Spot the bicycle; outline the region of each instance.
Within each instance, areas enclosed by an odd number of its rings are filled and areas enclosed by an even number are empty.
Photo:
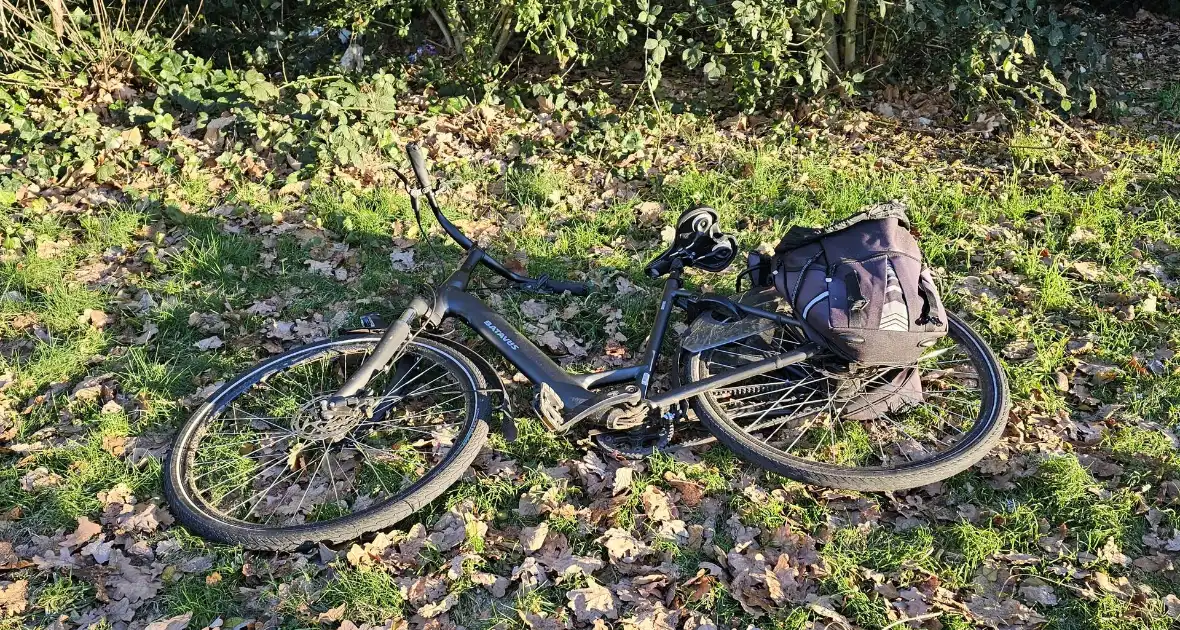
[[[566,372],[504,318],[467,290],[476,269],[486,268],[520,290],[588,296],[589,284],[516,274],[478,247],[441,213],[421,151],[412,143],[406,149],[418,186],[397,172],[410,194],[412,209],[421,227],[421,198],[425,200],[445,233],[467,253],[429,301],[418,296],[388,328],[361,331],[297,348],[262,362],[214,392],[180,429],[165,467],[165,494],[180,522],[205,538],[257,549],[288,549],[307,542],[340,542],[393,526],[442,494],[467,470],[487,440],[494,398],[507,406],[509,398],[494,368],[483,356],[435,331],[446,318],[463,321],[535,386],[534,408],[549,431],[565,432],[585,422],[596,425],[599,445],[619,456],[640,456],[669,447],[677,429],[696,419],[723,445],[754,465],[809,484],[866,491],[900,490],[947,478],[978,462],[1002,436],[1010,402],[1005,377],[992,350],[962,319],[951,316],[949,334],[911,365],[868,367],[848,364],[809,340],[773,288],[753,288],[730,297],[685,290],[682,275],[690,267],[715,272],[725,270],[736,257],[736,240],[720,231],[717,214],[707,207],[690,210],[678,220],[675,240],[644,269],[651,278],[666,277],[651,330],[636,363],[587,375]],[[683,335],[672,388],[655,392],[652,379],[674,307],[689,311],[689,330]],[[920,377],[921,393],[904,390],[899,375]],[[508,413],[500,430],[511,440],[516,430]]]

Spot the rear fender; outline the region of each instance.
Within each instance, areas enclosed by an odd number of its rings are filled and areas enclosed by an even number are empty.
[[[681,340],[682,349],[691,353],[698,353],[772,330],[777,325],[773,321],[759,317],[748,317],[735,321],[722,321],[716,318],[715,311],[705,311],[692,322],[688,331]]]

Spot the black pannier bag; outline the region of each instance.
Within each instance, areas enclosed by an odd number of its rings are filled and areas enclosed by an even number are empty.
[[[918,242],[911,233],[904,205],[894,202],[874,205],[849,218],[822,228],[792,227],[775,249],[772,276],[778,291],[788,299],[809,338],[846,359],[859,364],[904,366],[913,364],[931,346],[947,333],[947,316],[929,268],[924,264]],[[904,375],[916,370],[899,371],[897,384],[906,388],[919,387]]]

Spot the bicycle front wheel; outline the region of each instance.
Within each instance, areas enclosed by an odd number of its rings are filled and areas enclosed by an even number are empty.
[[[399,359],[372,378],[361,397],[367,401],[368,412],[346,422],[323,422],[318,406],[339,388],[377,345],[379,335],[357,335],[330,340],[297,349],[268,360],[230,382],[206,400],[180,430],[166,465],[165,494],[180,523],[204,538],[254,549],[288,550],[306,542],[340,542],[392,526],[442,494],[464,473],[487,440],[489,407],[482,373],[465,357],[432,339],[413,340]]]
[[[804,363],[705,392],[692,400],[692,408],[707,428],[737,455],[767,470],[808,484],[864,491],[892,491],[920,486],[950,477],[978,462],[999,440],[1005,428],[1010,402],[1005,376],[992,350],[966,323],[951,314],[948,334],[912,365],[857,367],[820,355]],[[778,329],[686,356],[683,367],[687,380],[700,380],[793,349],[799,338]]]

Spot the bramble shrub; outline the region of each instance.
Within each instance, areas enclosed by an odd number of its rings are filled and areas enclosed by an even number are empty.
[[[447,62],[429,62],[445,79],[467,85],[493,85],[522,59],[535,62],[529,68],[556,66],[561,73],[573,64],[596,68],[642,67],[647,87],[657,90],[665,70],[674,66],[697,74],[743,109],[770,109],[789,98],[853,92],[865,78],[894,82],[953,81],[968,98],[1005,99],[1015,105],[1034,100],[1070,114],[1093,111],[1101,94],[1095,87],[1108,62],[1096,32],[1086,28],[1086,13],[1039,0],[908,0],[902,4],[878,0],[476,0],[327,0],[315,3],[251,4],[214,0],[203,9],[189,35],[194,52],[222,65],[243,64],[290,75],[313,74],[339,59],[345,41],[359,42],[376,70],[393,57],[421,64],[420,54],[406,54],[424,42],[436,42]],[[7,44],[44,40],[39,49],[68,51],[86,38],[53,36],[62,21],[80,34],[87,33],[86,12],[77,6],[70,15],[53,14],[31,3],[24,6],[29,19],[0,34]],[[231,56],[227,52],[229,33],[255,34],[252,45]],[[166,31],[177,6],[167,4],[158,31]],[[35,39],[13,35],[40,23]],[[23,69],[8,56],[0,73]],[[315,44],[321,55],[304,52]]]
[[[282,28],[270,29],[270,33],[316,32],[326,26],[366,33],[362,40],[368,52],[409,50],[425,39],[441,43],[456,62],[447,64],[448,71],[472,83],[503,75],[500,70],[523,56],[554,62],[562,70],[573,63],[596,68],[616,68],[626,61],[642,62],[647,85],[657,88],[664,70],[674,65],[700,74],[703,81],[720,85],[744,109],[772,107],[788,97],[807,97],[835,91],[850,92],[868,76],[955,81],[967,96],[1039,101],[1067,112],[1090,111],[1097,102],[1096,79],[1106,67],[1105,53],[1095,33],[1084,26],[1085,14],[1075,10],[1068,16],[1054,4],[1038,0],[908,0],[902,4],[879,0],[497,0],[332,0],[293,9]],[[220,3],[206,10],[204,30],[208,31],[227,8],[236,7],[234,28],[241,31],[244,12],[237,3]]]

